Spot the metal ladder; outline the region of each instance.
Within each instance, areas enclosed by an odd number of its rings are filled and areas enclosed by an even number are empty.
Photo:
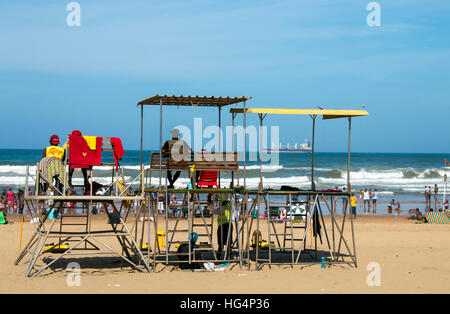
[[[199,242],[201,238],[206,238],[208,242],[204,243],[200,242],[201,246],[193,250],[198,251],[212,251],[215,260],[217,260],[216,252],[213,247],[212,239],[212,235],[214,228],[214,216],[213,211],[208,218],[204,216],[204,212],[201,207],[203,205],[207,205],[207,202],[201,202],[197,194],[193,194],[193,211],[194,211],[193,215],[191,228],[192,232],[196,232],[198,236]],[[201,222],[195,222],[200,218],[201,218]],[[207,220],[209,218],[209,223]]]
[[[294,215],[292,205],[293,203],[291,194],[289,194],[286,209],[287,213],[286,218],[284,225],[284,230],[286,235],[283,240],[283,246],[286,246],[286,242],[289,241],[291,242],[291,246],[294,247],[295,243],[300,242],[300,245],[297,245],[300,251],[304,245],[305,233],[307,228],[308,214],[308,208],[305,209],[305,215]],[[295,237],[295,229],[305,229],[301,237]],[[301,216],[302,220],[296,220],[294,216]],[[291,232],[288,236],[288,231],[289,229]],[[291,262],[294,263],[294,257]]]
[[[293,224],[290,225],[290,228],[287,228],[286,225],[287,221],[278,217],[274,218],[272,217],[269,208],[268,213],[268,232],[269,252],[269,256],[268,260],[269,264],[273,264],[272,261],[272,250],[276,251],[289,252],[291,253],[291,258],[293,264],[294,261],[294,231]],[[276,228],[275,223],[284,222],[284,229],[282,233],[278,232]],[[271,244],[274,237],[277,241],[278,247],[272,248]],[[281,245],[280,238],[278,237],[282,237],[283,241],[283,245]],[[290,241],[286,241],[286,239],[290,239]],[[272,226],[273,232],[271,229]],[[267,203],[270,204],[270,202]]]
[[[166,256],[166,263],[169,264],[169,255],[182,256],[188,256],[188,262],[191,263],[192,256],[191,241],[189,241],[189,233],[190,235],[192,221],[191,220],[191,207],[190,194],[189,192],[184,195],[181,207],[182,210],[187,195],[188,218],[187,229],[178,229],[178,224],[182,218],[180,216],[174,217],[176,218],[169,217],[169,213],[170,207],[168,203],[168,194],[166,189],[164,205],[165,216],[166,220],[166,230],[167,232],[165,240],[167,242],[165,243],[166,249],[165,248]],[[189,244],[189,253],[180,253],[176,252],[175,254],[169,253],[171,246],[177,244]],[[174,238],[176,233],[181,233],[186,235],[183,237],[187,240],[174,240]],[[175,221],[174,229],[169,229],[169,221]],[[158,207],[156,210],[158,211]]]

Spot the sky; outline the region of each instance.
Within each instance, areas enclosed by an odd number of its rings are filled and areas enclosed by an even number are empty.
[[[41,148],[47,146],[50,135],[57,134],[62,138],[77,128],[87,135],[121,137],[126,149],[138,149],[140,144],[140,111],[136,105],[138,101],[153,95],[250,96],[248,107],[349,109],[366,109],[371,116],[352,119],[352,152],[450,153],[450,1],[380,0],[380,27],[370,27],[367,23],[369,1],[351,0],[250,0],[76,1],[80,6],[80,26],[68,26],[66,19],[71,12],[66,7],[71,1],[0,1],[0,148]],[[347,150],[347,123],[346,119],[318,120],[316,126],[316,151],[338,152]],[[217,124],[217,111],[209,108],[164,108],[163,139],[168,138],[172,127],[179,125],[193,126],[193,118],[202,117],[204,126]],[[279,127],[281,142],[302,142],[306,138],[311,139],[311,118],[295,116],[268,116],[263,123]],[[159,107],[146,107],[144,114],[144,149],[157,149],[159,144]],[[231,118],[228,109],[223,109],[221,125],[231,125]],[[258,125],[257,116],[248,116],[248,125]]]

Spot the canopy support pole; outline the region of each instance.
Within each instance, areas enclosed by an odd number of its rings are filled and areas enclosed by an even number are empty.
[[[314,191],[315,191],[314,173],[315,161],[315,122],[317,115],[311,115],[312,120],[313,124],[312,133],[312,151],[311,170],[311,190]]]
[[[350,173],[350,155],[351,137],[351,117],[348,117],[348,147],[347,166],[347,190],[350,194],[351,192]]]
[[[222,141],[221,136],[222,133],[221,128],[221,108],[219,105],[218,110],[218,117],[219,135],[219,146],[218,151],[221,152],[222,152],[221,139]],[[220,171],[218,171],[218,181],[219,189],[221,186],[221,178]]]
[[[162,171],[162,99],[160,99],[160,134],[159,147],[160,153],[159,160],[160,158],[159,173],[159,187],[161,190],[162,177],[161,179]]]
[[[243,121],[244,127],[243,133],[244,139],[244,157],[243,161],[244,167],[244,174],[243,172],[244,178],[244,189],[246,189],[246,151],[246,102],[244,99],[243,105],[244,109],[243,113],[244,113]]]

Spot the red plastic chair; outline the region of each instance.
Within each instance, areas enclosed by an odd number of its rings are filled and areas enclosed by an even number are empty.
[[[218,172],[216,171],[201,171],[199,180],[198,181],[198,186],[200,189],[207,188],[218,188],[217,180],[218,176]]]

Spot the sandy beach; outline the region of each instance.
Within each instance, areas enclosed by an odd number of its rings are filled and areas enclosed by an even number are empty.
[[[358,264],[357,268],[346,265],[336,265],[321,269],[320,265],[306,266],[296,266],[292,269],[288,266],[266,266],[260,271],[244,269],[239,269],[239,266],[229,267],[223,272],[200,272],[182,271],[158,264],[154,273],[140,273],[127,266],[121,267],[121,263],[115,259],[100,257],[78,259],[82,268],[81,285],[72,287],[67,285],[67,272],[63,269],[49,270],[34,278],[25,278],[26,264],[24,259],[18,266],[13,266],[19,252],[19,240],[20,222],[16,216],[10,219],[14,224],[0,226],[1,237],[1,274],[0,293],[190,293],[199,294],[220,293],[224,294],[237,293],[420,293],[450,293],[450,266],[447,262],[450,258],[449,225],[417,224],[403,216],[397,217],[380,215],[376,216],[359,216],[355,221],[355,228]],[[381,274],[380,286],[370,287],[366,281],[368,274],[367,265],[372,262],[380,264]],[[27,242],[35,228],[27,221],[24,225],[24,235],[22,245]],[[93,224],[104,225],[104,217],[98,215]],[[77,261],[76,257],[70,260]]]

